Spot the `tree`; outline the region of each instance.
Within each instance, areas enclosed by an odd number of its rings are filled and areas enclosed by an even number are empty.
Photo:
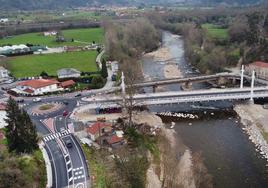
[[[48,78],[49,76],[47,72],[43,71],[42,71],[40,75],[40,76],[44,78]]]
[[[132,120],[134,108],[135,106],[133,97],[136,92],[135,82],[136,84],[142,76],[141,73],[140,68],[141,70],[140,64],[133,59],[125,59],[121,66],[121,70],[124,72],[126,87],[126,96],[124,105],[123,103],[123,108],[125,108],[128,115],[128,126],[132,126],[133,123]]]
[[[6,129],[7,127],[6,135],[8,143],[8,148],[10,152],[14,151],[17,153],[31,153],[36,149],[38,148],[37,141],[37,135],[36,130],[32,122],[31,121],[29,116],[25,110],[19,108],[19,107],[15,100],[10,97],[7,106],[7,119],[5,119],[7,125]]]
[[[92,85],[92,89],[97,89],[103,87],[104,83],[104,81],[103,77],[99,75],[95,75],[92,79],[91,83]]]
[[[56,42],[60,43],[61,42],[65,42],[65,38],[62,32],[60,31],[58,31],[56,35]]]
[[[102,65],[101,74],[103,78],[107,78],[108,76],[108,74],[106,62],[103,58],[101,61]]]

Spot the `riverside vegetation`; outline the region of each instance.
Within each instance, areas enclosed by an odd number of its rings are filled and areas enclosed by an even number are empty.
[[[234,8],[226,9],[198,10],[194,11],[187,10],[183,11],[172,11],[161,14],[161,15],[156,12],[152,12],[147,14],[148,17],[156,27],[178,34],[183,35],[184,39],[185,54],[187,61],[196,67],[203,73],[209,74],[223,71],[225,68],[243,64],[247,64],[257,60],[268,61],[268,24],[267,7],[261,7],[263,8],[239,9]]]

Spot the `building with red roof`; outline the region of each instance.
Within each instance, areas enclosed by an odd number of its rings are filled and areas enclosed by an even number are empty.
[[[119,137],[115,134],[113,135],[112,135],[107,139],[106,140],[109,145],[114,148],[118,148],[119,146],[123,145],[124,141],[123,137]]]
[[[60,83],[61,87],[66,88],[67,88],[71,87],[75,85],[75,82],[72,80],[68,80]]]
[[[45,93],[55,92],[56,91],[63,90],[60,86],[60,82],[56,80],[48,79],[32,79],[34,80],[29,80],[18,82],[16,88],[12,89],[15,92],[19,94],[34,95],[41,95]]]
[[[253,70],[256,72],[256,77],[263,79],[268,80],[268,64],[267,62],[257,61],[255,62],[254,62],[250,64],[246,65],[245,70],[246,74],[251,75]]]
[[[101,136],[106,135],[104,134],[108,133],[112,131],[112,125],[104,122],[97,122],[91,125],[87,128],[86,127],[86,131],[91,140],[95,141],[95,140]]]

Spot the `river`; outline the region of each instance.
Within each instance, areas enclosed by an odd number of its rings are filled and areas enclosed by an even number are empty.
[[[248,140],[248,136],[244,134],[241,128],[243,126],[236,115],[232,110],[233,103],[229,102],[209,102],[205,103],[187,104],[162,106],[154,106],[150,107],[150,111],[157,112],[169,111],[174,112],[184,112],[186,111],[201,114],[202,118],[195,120],[190,120],[170,118],[164,118],[161,120],[169,127],[172,120],[176,123],[175,128],[178,138],[193,152],[201,152],[204,162],[209,174],[212,175],[213,187],[218,188],[263,188],[268,187],[268,170],[267,163],[255,149],[254,145]],[[163,36],[163,47],[168,49],[173,61],[181,71],[183,76],[197,75],[198,73],[184,60],[183,39],[179,36],[164,31]],[[154,62],[154,59],[146,56],[143,60],[143,69],[145,77],[153,79],[163,79],[165,62]],[[180,90],[179,84],[174,84],[163,88],[166,90]],[[208,88],[209,84],[194,84],[193,89]],[[150,89],[146,89],[148,92]]]

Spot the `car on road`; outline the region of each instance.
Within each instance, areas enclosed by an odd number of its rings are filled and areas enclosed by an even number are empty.
[[[69,113],[69,112],[65,110],[63,113],[63,116],[66,117]]]
[[[24,99],[19,99],[15,102],[20,103],[24,103]]]
[[[36,98],[35,99],[34,97],[33,102],[40,102],[42,99],[38,97]]]
[[[83,95],[80,93],[78,94],[76,94],[75,97],[81,97]]]
[[[68,105],[69,104],[68,101],[63,101],[64,106],[65,105]]]
[[[71,148],[72,146],[72,142],[69,138],[65,140],[65,145],[66,143],[67,148]]]

